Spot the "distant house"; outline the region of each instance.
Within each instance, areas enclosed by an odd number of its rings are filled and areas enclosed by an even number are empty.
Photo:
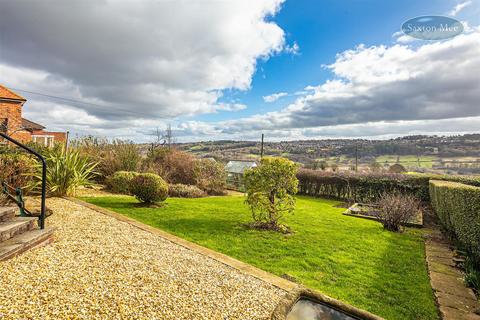
[[[1,85],[0,86],[0,131],[7,134],[13,138],[22,142],[29,142],[31,141],[43,144],[46,146],[52,146],[54,142],[62,142],[66,141],[67,135],[65,132],[58,132],[46,131],[44,126],[26,119],[22,117],[23,110],[23,106],[27,100],[11,90]]]
[[[229,161],[225,167],[227,174],[227,188],[240,191],[245,191],[244,180],[243,178],[245,170],[257,167],[257,163],[254,161],[237,160]]]

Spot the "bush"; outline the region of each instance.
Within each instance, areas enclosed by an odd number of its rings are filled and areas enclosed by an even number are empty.
[[[36,162],[33,158],[23,153],[19,153],[10,149],[5,152],[0,155],[0,181],[5,181],[9,185],[15,188],[20,187],[26,194],[30,190],[34,183],[34,177],[36,170],[35,166]]]
[[[393,165],[389,167],[388,171],[391,173],[403,173],[407,171],[403,165],[399,164],[393,164]]]
[[[196,198],[205,197],[207,194],[202,190],[197,187],[198,186],[179,184],[170,184],[168,190],[169,196],[173,197],[190,198]]]
[[[139,151],[136,145],[129,141],[115,140],[111,143],[106,139],[104,139],[93,137],[85,137],[81,139],[73,140],[70,144],[72,148],[78,149],[81,154],[88,157],[98,164],[96,169],[99,174],[96,178],[98,182],[104,182],[106,178],[118,171],[134,171],[138,169],[140,165],[141,159]]]
[[[196,160],[194,156],[185,152],[174,149],[165,148],[161,148],[155,150],[149,154],[143,165],[143,171],[155,173],[161,176],[170,184],[179,184],[196,185],[196,177],[195,172]]]
[[[419,200],[415,197],[411,195],[403,195],[396,193],[391,194],[385,193],[377,203],[379,210],[376,216],[382,223],[385,229],[392,231],[400,231],[402,225],[404,225],[417,215],[421,208]]]
[[[97,174],[95,170],[97,163],[92,162],[89,158],[80,154],[78,150],[70,149],[67,150],[63,147],[49,149],[44,155],[47,165],[47,180],[46,178],[47,191],[49,195],[56,196],[74,195],[77,188],[81,186],[93,185],[92,180]],[[36,187],[39,188],[41,183],[42,173],[42,167],[40,163],[36,163],[37,170],[35,175],[36,181]]]
[[[430,193],[432,205],[443,226],[451,236],[458,240],[465,248],[470,260],[470,269],[476,270],[476,275],[477,281],[471,281],[478,284],[478,275],[480,271],[480,187],[471,186],[459,183],[434,180],[430,182]],[[480,290],[477,286],[476,290]]]
[[[117,171],[106,179],[106,183],[109,190],[116,193],[126,194],[130,194],[131,183],[133,178],[139,174],[133,171]]]
[[[298,181],[296,177],[297,165],[293,162],[284,158],[279,158],[267,157],[262,159],[260,167],[245,170],[245,183],[247,196],[246,203],[250,208],[252,212],[255,227],[277,230],[282,228],[279,222],[283,215],[294,211],[295,205],[295,200],[294,196],[297,192]]]
[[[131,189],[131,193],[140,201],[144,203],[150,204],[160,202],[166,200],[168,196],[168,186],[166,182],[159,176],[155,174],[149,173],[142,173],[135,176],[132,180]]]
[[[196,185],[202,190],[206,192],[211,195],[224,195],[226,186],[226,172],[224,166],[220,163],[210,160],[205,159],[197,160],[195,169],[196,181]]]

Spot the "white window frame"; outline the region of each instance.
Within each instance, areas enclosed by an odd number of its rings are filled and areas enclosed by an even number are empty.
[[[43,138],[44,140],[44,145],[47,147],[52,147],[54,143],[55,137],[54,135],[32,135],[32,140],[33,142],[37,142],[37,138]]]

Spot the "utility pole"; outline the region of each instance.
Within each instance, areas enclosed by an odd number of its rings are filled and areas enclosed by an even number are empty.
[[[260,155],[261,159],[263,159],[264,147],[264,135],[262,132],[261,141],[261,146]]]
[[[355,146],[355,172],[358,172],[358,144],[356,141]]]

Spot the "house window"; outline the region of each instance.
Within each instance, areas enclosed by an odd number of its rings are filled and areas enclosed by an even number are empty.
[[[44,135],[32,135],[32,141],[36,143],[42,144],[47,147],[53,147],[54,143],[54,136]]]

